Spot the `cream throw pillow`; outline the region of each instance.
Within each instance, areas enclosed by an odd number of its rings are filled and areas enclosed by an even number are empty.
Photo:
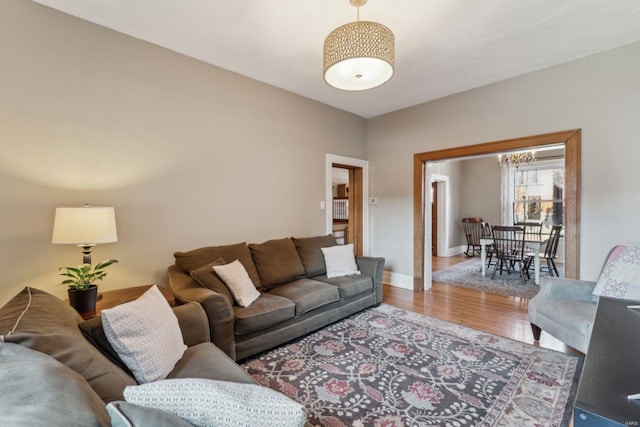
[[[348,275],[361,274],[358,268],[355,260],[353,243],[346,245],[339,245],[325,248],[321,248],[324,257],[328,278],[334,278]]]
[[[243,307],[247,307],[253,303],[260,295],[250,278],[245,268],[240,261],[236,260],[231,263],[225,265],[213,266],[214,271],[227,286],[229,290],[238,304]]]
[[[101,312],[102,321],[106,337],[121,359],[131,371],[138,383],[145,383],[165,378],[170,373],[181,358],[186,349],[176,315],[155,284],[135,301],[119,305],[110,309],[106,309]]]
[[[269,427],[276,425],[282,427],[302,427],[306,419],[306,414],[303,406],[277,391],[255,384],[249,384],[203,379],[172,379],[136,386],[129,386],[125,388],[124,394],[126,401],[143,406],[164,410],[196,426],[217,426],[232,427],[236,426]]]

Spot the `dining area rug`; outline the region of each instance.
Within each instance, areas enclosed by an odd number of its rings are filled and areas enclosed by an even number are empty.
[[[534,283],[533,270],[530,271],[530,279],[526,279],[524,285],[518,271],[509,274],[497,272],[494,279],[491,279],[494,267],[487,268],[485,278],[481,274],[481,261],[479,257],[473,257],[471,259],[432,273],[432,281],[465,287],[487,292],[504,295],[530,299],[536,295],[540,288]],[[564,276],[563,265],[557,264],[558,272],[561,278]],[[549,274],[544,270],[540,275],[541,278]]]
[[[427,425],[450,426],[567,426],[570,419],[583,362],[582,358],[538,347],[383,304],[378,307],[363,311],[290,343],[246,360],[240,366],[260,384],[281,392],[305,406],[309,425],[329,427],[356,426],[408,426]]]

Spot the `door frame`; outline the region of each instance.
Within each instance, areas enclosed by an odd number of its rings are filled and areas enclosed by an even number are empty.
[[[431,252],[430,245],[424,245],[427,233],[426,224],[430,228],[430,209],[425,209],[430,197],[430,191],[425,191],[425,187],[430,185],[433,161],[458,158],[484,154],[496,154],[504,152],[564,143],[565,154],[565,278],[579,278],[580,268],[580,193],[581,171],[581,129],[574,129],[565,131],[472,145],[414,154],[414,236],[413,273],[414,291],[422,291],[431,287]]]
[[[361,189],[361,195],[356,194],[350,190],[350,199],[353,195],[354,200],[361,200],[360,209],[355,211],[360,211],[362,215],[361,221],[362,227],[361,237],[362,241],[362,254],[366,256],[369,255],[369,211],[368,207],[369,193],[369,168],[368,161],[360,159],[326,153],[325,158],[325,226],[327,235],[332,233],[333,212],[332,169],[335,166],[351,168],[362,170],[362,174],[356,174],[358,180],[362,179],[361,185],[357,185],[354,189],[356,193]]]

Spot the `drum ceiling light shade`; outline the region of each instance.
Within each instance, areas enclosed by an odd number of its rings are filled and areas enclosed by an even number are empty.
[[[358,8],[358,20],[339,27],[330,33],[325,40],[324,47],[324,79],[327,84],[335,88],[348,91],[357,91],[375,88],[387,82],[392,76],[394,72],[395,40],[392,31],[384,25],[368,21],[359,21],[359,7],[365,4],[367,0],[350,0],[351,4]]]

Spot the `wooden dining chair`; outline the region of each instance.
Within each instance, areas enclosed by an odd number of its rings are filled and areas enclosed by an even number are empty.
[[[543,249],[544,250],[538,254],[541,260],[546,260],[546,266],[541,265],[540,270],[546,267],[550,277],[556,276],[560,277],[555,263],[555,259],[557,255],[557,250],[563,226],[561,225],[554,225],[551,230],[548,241]],[[525,268],[529,270],[534,258],[534,254],[528,254]]]
[[[513,226],[521,227],[524,229],[525,239],[526,241],[528,236],[529,237],[539,238],[542,234],[542,223],[536,222],[515,222]]]
[[[524,249],[524,228],[513,226],[493,226],[492,230],[493,236],[493,249],[496,259],[496,263],[491,278],[494,279],[497,271],[500,270],[500,276],[505,268],[508,275],[517,266],[524,285],[525,281],[524,274],[529,278],[528,272],[525,268],[527,258]]]
[[[488,223],[484,222],[482,218],[474,217],[476,218],[462,218],[463,231],[467,241],[467,248],[464,254],[468,257],[472,257],[478,254],[479,256],[481,249],[480,238],[485,237],[491,237],[485,234],[486,232]]]

